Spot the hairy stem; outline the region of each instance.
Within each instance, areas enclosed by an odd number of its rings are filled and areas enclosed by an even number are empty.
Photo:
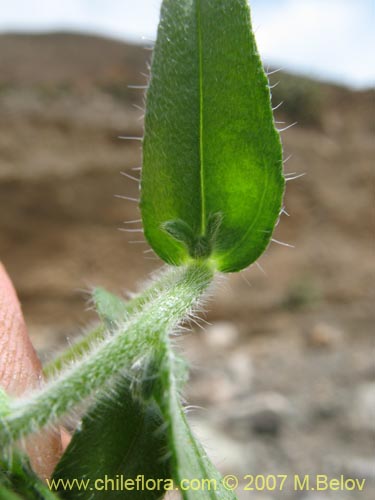
[[[171,286],[163,291],[139,313],[120,327],[115,335],[106,339],[78,363],[63,372],[39,391],[31,394],[28,398],[12,401],[9,406],[9,412],[0,422],[0,442],[5,446],[48,424],[52,423],[106,383],[118,372],[131,367],[134,362],[157,349],[165,330],[171,328],[181,321],[193,308],[212,280],[213,272],[206,263],[195,263],[188,266],[170,271]]]
[[[64,367],[76,361],[89,351],[95,343],[99,342],[105,337],[105,326],[100,324],[85,334],[85,336],[77,341],[73,345],[43,367],[43,373],[47,379],[57,375]]]
[[[103,290],[98,288],[94,289],[92,296],[94,303],[103,323],[107,323],[106,313],[105,308],[99,305],[98,295],[103,293],[107,294],[116,299],[117,303],[116,320],[123,323],[129,320],[161,292],[171,286],[175,274],[168,270],[164,270],[156,279],[154,279],[146,289],[127,302],[120,297],[116,297]],[[47,379],[57,375],[62,369],[71,364],[87,353],[99,342],[104,339],[106,332],[105,324],[98,324],[70,347],[44,366],[43,371]]]

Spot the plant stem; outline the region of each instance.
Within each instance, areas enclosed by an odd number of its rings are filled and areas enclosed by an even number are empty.
[[[98,313],[104,323],[108,323],[106,313],[108,310],[108,304],[104,308],[99,302],[98,295],[104,293],[111,296],[111,300],[115,300],[117,304],[116,312],[118,316],[115,320],[123,322],[130,319],[161,292],[171,286],[174,274],[168,270],[162,272],[145,290],[130,300],[126,301],[105,291],[98,288],[94,289],[92,296]],[[88,352],[105,337],[107,332],[105,324],[98,324],[70,347],[44,366],[43,373],[47,379],[57,375],[66,366],[78,361],[82,356]]]
[[[106,339],[79,362],[63,372],[39,391],[31,394],[28,398],[12,401],[9,407],[9,413],[0,422],[0,442],[5,446],[55,421],[91,394],[99,389],[117,373],[131,367],[134,363],[156,349],[162,340],[162,336],[166,329],[171,329],[189,314],[213,279],[213,271],[207,263],[194,263],[184,267],[170,270],[171,287],[163,291],[137,315],[118,328],[118,333]]]
[[[86,333],[84,337],[73,344],[70,348],[63,352],[57,357],[44,366],[43,369],[44,376],[48,379],[56,375],[65,367],[71,363],[75,362],[91,349],[91,347],[96,343],[101,341],[105,335],[105,326],[100,324],[87,333]]]

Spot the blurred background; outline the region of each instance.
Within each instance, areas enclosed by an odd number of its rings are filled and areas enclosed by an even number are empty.
[[[373,215],[374,159],[374,66],[369,58],[374,46],[374,6],[370,0],[266,0],[254,0],[251,5],[257,40],[266,68],[283,70],[270,76],[274,105],[285,102],[276,112],[277,121],[299,124],[282,133],[285,155],[285,172],[306,175],[288,183],[285,204],[289,217],[283,215],[274,237],[295,247],[272,244],[258,263],[242,273],[225,277],[206,306],[204,331],[192,325],[193,333],[175,342],[192,362],[191,381],[185,394],[189,403],[203,408],[189,413],[195,429],[224,474],[322,474],[367,478],[367,492],[305,493],[298,492],[239,494],[240,498],[276,499],[368,499],[375,494],[375,461],[373,444],[375,435],[374,264]],[[160,4],[157,0],[66,0],[0,1],[0,255],[18,290],[32,339],[44,360],[68,343],[96,318],[87,305],[87,289],[98,284],[118,293],[135,292],[161,262],[146,252],[149,246],[119,229],[126,220],[139,219],[138,206],[113,195],[138,196],[138,183],[120,175],[121,170],[137,177],[141,159],[140,142],[118,140],[118,135],[142,136],[143,87],[146,83]]]

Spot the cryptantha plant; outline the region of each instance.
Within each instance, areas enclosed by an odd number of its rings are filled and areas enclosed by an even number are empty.
[[[268,82],[257,51],[246,0],[164,0],[152,62],[150,82],[147,89],[140,205],[145,236],[155,253],[169,265],[142,294],[127,302],[101,289],[94,290],[93,298],[100,320],[98,327],[44,369],[48,380],[43,387],[24,398],[11,399],[1,392],[0,407],[1,472],[0,477],[0,499],[69,498],[80,499],[119,498],[161,498],[167,490],[180,487],[182,480],[214,479],[216,489],[195,491],[181,488],[183,499],[236,499],[235,493],[228,488],[191,431],[181,401],[180,392],[187,378],[186,364],[171,348],[170,334],[196,309],[217,273],[239,271],[254,262],[268,245],[281,209],[284,186],[281,143],[273,119]],[[27,488],[35,479],[15,444],[31,433],[56,424],[90,396],[91,403],[52,477],[61,488],[58,493],[48,492],[45,487]],[[140,475],[159,482],[154,490],[105,491],[94,488],[63,488],[61,480],[77,478],[93,480],[122,474],[129,479]]]

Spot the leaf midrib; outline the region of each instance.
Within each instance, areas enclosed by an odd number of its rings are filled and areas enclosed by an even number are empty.
[[[198,46],[199,70],[199,136],[199,160],[200,182],[201,222],[201,236],[204,236],[206,232],[206,220],[205,193],[204,170],[204,159],[203,136],[203,109],[204,105],[203,92],[203,49],[202,36],[201,13],[201,0],[196,0],[197,16]]]

